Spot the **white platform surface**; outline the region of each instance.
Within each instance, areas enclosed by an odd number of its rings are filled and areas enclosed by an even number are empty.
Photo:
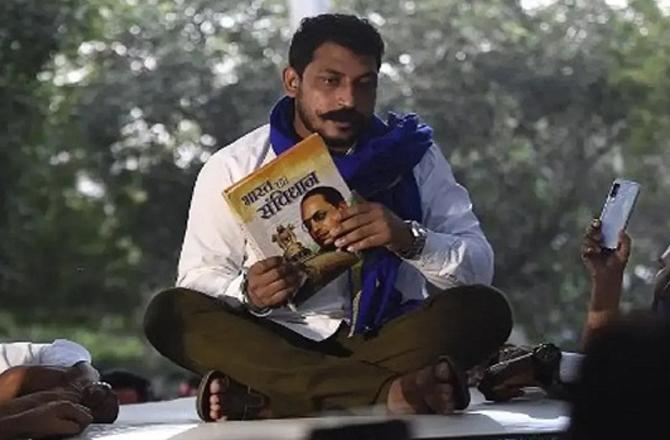
[[[330,427],[395,419],[381,414],[379,409],[360,410],[361,415],[327,415],[320,417],[237,422],[202,423],[195,412],[195,398],[184,398],[167,401],[122,406],[117,422],[110,425],[92,425],[74,439],[81,440],[103,439],[108,440],[259,440],[273,439],[280,440],[306,440],[313,428]],[[485,402],[478,391],[471,389],[472,403],[465,412],[449,416],[409,416],[400,418],[408,423],[412,438],[421,439],[478,436],[537,434],[559,433],[565,430],[569,421],[569,408],[566,403],[545,398],[541,392],[529,392],[527,397],[504,403]]]

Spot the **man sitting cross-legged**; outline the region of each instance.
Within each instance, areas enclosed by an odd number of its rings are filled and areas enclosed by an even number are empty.
[[[167,358],[203,376],[198,401],[199,414],[206,420],[302,416],[329,410],[345,410],[368,405],[385,405],[390,413],[451,413],[468,405],[469,393],[461,372],[489,357],[507,338],[511,328],[511,311],[503,294],[489,286],[493,273],[493,253],[472,210],[468,192],[456,182],[446,160],[432,139],[432,131],[414,115],[389,117],[386,123],[374,115],[378,77],[384,45],[379,33],[366,21],[350,15],[328,14],[305,19],[291,41],[288,66],[282,76],[286,96],[273,107],[269,122],[213,155],[200,172],[194,190],[179,266],[178,287],[157,294],[147,308],[144,325],[148,340]],[[313,132],[322,136],[343,179],[364,200],[350,207],[325,203],[322,215],[315,216],[304,203],[303,215],[311,234],[328,246],[364,254],[361,273],[346,272],[296,307],[286,307],[300,287],[301,278],[294,267],[280,256],[259,260],[247,242],[220,192],[288,149]],[[317,231],[319,222],[327,222],[329,228]],[[429,295],[426,281],[436,288]],[[361,298],[352,306],[352,297]]]

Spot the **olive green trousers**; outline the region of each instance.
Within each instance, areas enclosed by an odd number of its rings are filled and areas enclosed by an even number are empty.
[[[267,319],[255,317],[244,310],[234,309],[220,301],[192,290],[175,288],[158,293],[151,301],[145,313],[144,326],[146,337],[160,353],[179,365],[198,374],[203,374],[210,370],[218,370],[268,396],[272,413],[278,417],[306,416],[329,410],[344,410],[385,402],[391,381],[404,373],[419,369],[435,361],[438,356],[447,355],[460,369],[465,370],[486,360],[507,340],[512,326],[511,310],[503,294],[490,286],[470,285],[445,290],[425,300],[421,307],[388,322],[374,334],[348,336],[349,328],[344,322],[334,335],[323,341],[313,341]]]

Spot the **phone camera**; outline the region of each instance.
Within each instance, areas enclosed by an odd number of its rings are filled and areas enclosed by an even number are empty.
[[[613,184],[610,195],[611,198],[616,197],[617,194],[619,189],[620,185],[619,183],[614,183],[616,184]]]

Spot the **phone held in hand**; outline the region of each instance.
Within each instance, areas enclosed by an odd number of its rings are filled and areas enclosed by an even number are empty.
[[[601,221],[602,247],[609,249],[617,249],[619,231],[624,230],[626,227],[633,210],[640,191],[640,185],[634,181],[617,178],[614,181],[606,199],[600,218]]]

